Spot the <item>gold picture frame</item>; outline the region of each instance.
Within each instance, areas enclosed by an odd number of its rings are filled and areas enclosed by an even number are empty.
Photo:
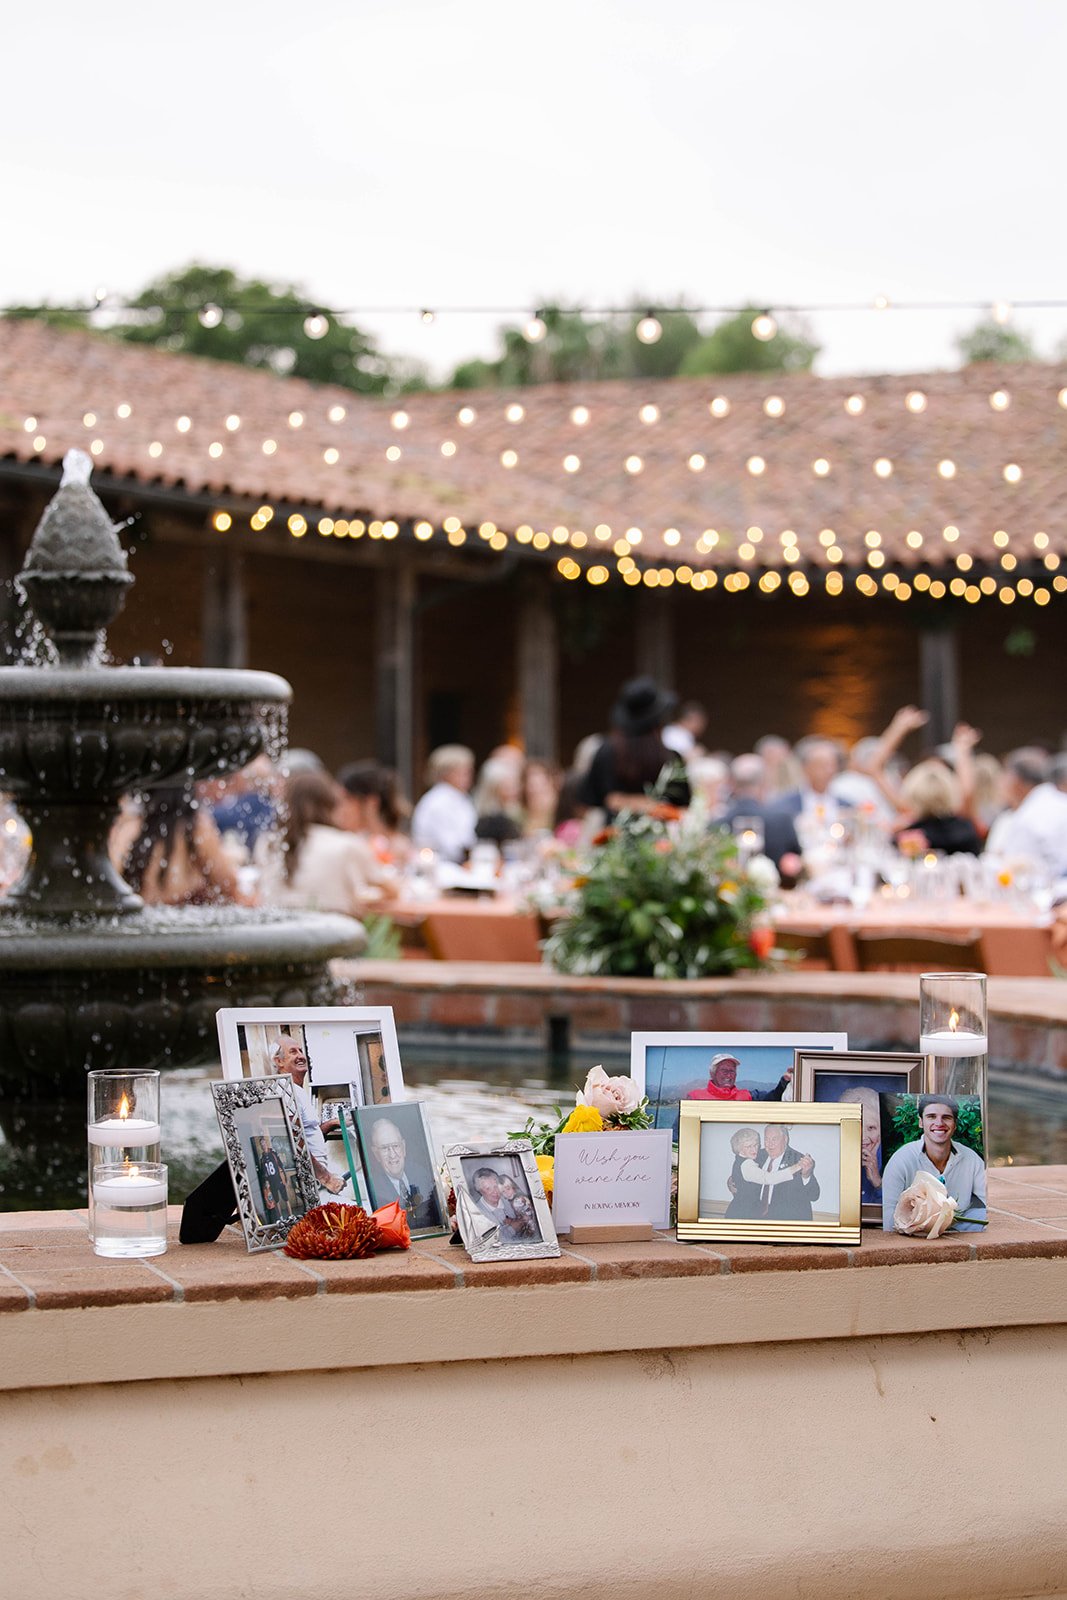
[[[859,1245],[861,1238],[860,1194],[861,1110],[859,1104],[774,1102],[683,1102],[681,1106],[679,1141],[678,1238],[683,1241],[711,1240],[749,1242]],[[743,1176],[744,1165],[767,1155],[765,1148],[745,1158],[742,1151],[752,1143],[741,1136],[756,1133],[762,1148],[762,1132],[774,1126],[786,1130],[786,1143],[776,1185],[762,1185]],[[818,1148],[816,1157],[794,1144],[792,1135],[799,1129],[809,1136],[803,1142]],[[824,1130],[829,1137],[814,1138],[816,1130]],[[785,1168],[785,1156],[797,1157]],[[702,1165],[709,1167],[702,1185]]]

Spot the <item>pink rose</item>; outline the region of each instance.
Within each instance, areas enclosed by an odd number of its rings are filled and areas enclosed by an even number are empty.
[[[895,1208],[893,1218],[894,1229],[906,1235],[923,1235],[929,1238],[936,1238],[946,1230],[954,1220],[958,1209],[958,1202],[948,1194],[943,1184],[929,1173],[920,1171],[912,1183],[902,1194]]]
[[[596,1066],[588,1073],[584,1089],[576,1095],[576,1104],[594,1107],[607,1120],[628,1115],[637,1110],[642,1098],[633,1079],[624,1075],[609,1077],[600,1066]]]

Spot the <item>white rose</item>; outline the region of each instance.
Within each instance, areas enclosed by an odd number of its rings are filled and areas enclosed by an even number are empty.
[[[929,1238],[936,1238],[948,1228],[954,1220],[958,1209],[958,1202],[948,1194],[943,1184],[931,1174],[920,1171],[912,1183],[902,1194],[895,1208],[893,1218],[894,1229],[906,1235],[923,1235]]]
[[[758,889],[766,893],[772,892],[779,886],[780,878],[778,871],[773,861],[765,855],[755,855],[749,860],[745,869],[749,881]]]
[[[584,1089],[576,1095],[576,1104],[590,1106],[599,1111],[605,1120],[628,1115],[637,1109],[641,1100],[641,1095],[632,1079],[622,1075],[609,1077],[600,1066],[596,1066],[588,1073]]]

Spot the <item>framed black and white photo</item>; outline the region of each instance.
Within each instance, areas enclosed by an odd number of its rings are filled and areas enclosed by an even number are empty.
[[[456,1217],[461,1239],[474,1261],[510,1260],[560,1255],[551,1213],[529,1139],[496,1144],[453,1145],[444,1153],[456,1200]]]
[[[363,1174],[370,1196],[370,1209],[375,1210],[399,1200],[406,1213],[412,1238],[449,1232],[447,1202],[435,1170],[425,1108],[416,1101],[386,1107],[354,1107],[352,1117],[357,1134]]]
[[[319,1202],[319,1190],[297,1108],[292,1082],[286,1076],[210,1084],[247,1246],[250,1253],[284,1246],[290,1227]]]
[[[341,1129],[339,1107],[404,1102],[405,1092],[393,1017],[391,1008],[349,1007],[223,1008],[217,1014],[223,1077],[230,1080],[287,1073],[294,1083],[297,1105],[322,1199],[348,1199],[349,1170]]]
[[[678,1240],[727,1240],[774,1243],[860,1243],[859,1162],[861,1111],[858,1104],[749,1104],[684,1101],[681,1106],[678,1181]]]
[[[795,1063],[796,1098],[800,1101],[822,1103],[857,1103],[861,1106],[862,1122],[860,1188],[861,1198],[861,1219],[864,1224],[881,1227],[883,1219],[882,1175],[884,1164],[880,1099],[881,1094],[920,1094],[926,1087],[930,1058],[918,1053],[849,1051],[826,1053],[797,1049]]]

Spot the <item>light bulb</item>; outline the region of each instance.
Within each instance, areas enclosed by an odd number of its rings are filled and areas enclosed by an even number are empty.
[[[764,458],[758,455],[754,455],[749,457],[746,463],[747,471],[754,476],[759,476],[764,473],[766,465]]]
[[[1022,480],[1023,474],[1021,467],[1014,463],[1008,463],[1003,469],[1003,476],[1006,482],[1013,484],[1017,484]]]
[[[949,459],[942,459],[938,464],[937,472],[942,479],[948,480],[954,478],[956,474],[956,466],[953,460]]]
[[[513,402],[506,407],[505,414],[507,420],[511,423],[516,424],[522,421],[525,415],[525,411],[523,406],[517,402]]]
[[[829,475],[831,468],[830,462],[825,458],[819,457],[812,464],[812,470],[816,476],[823,477]]]
[[[229,414],[225,420],[225,426],[228,431],[233,432],[237,431],[240,426],[240,417],[236,414]]]
[[[576,455],[570,454],[564,458],[563,463],[564,470],[570,473],[575,473],[580,470],[581,464],[580,458]]]
[[[340,452],[334,447],[329,447],[323,453],[323,459],[326,464],[332,465],[337,463],[340,458]]]
[[[205,304],[198,313],[198,320],[205,329],[213,329],[221,324],[223,317],[223,311],[215,304]]]
[[[577,426],[584,426],[590,421],[590,412],[588,408],[582,404],[573,408],[570,414],[570,420]]]
[[[989,396],[989,401],[990,407],[996,411],[1004,411],[1010,406],[1010,395],[1006,391],[998,389]]]
[[[624,466],[628,474],[635,475],[641,472],[643,468],[643,462],[641,457],[637,455],[632,455],[627,457]]]
[[[762,342],[769,342],[776,336],[778,329],[777,321],[770,312],[762,312],[755,317],[751,324],[751,332],[756,339]]]
[[[991,306],[991,316],[997,324],[1004,325],[1012,318],[1012,306],[1010,302],[996,299]]]
[[[432,309],[424,308],[420,313],[420,319],[423,324],[428,325],[432,324],[435,319],[435,313]]]
[[[845,399],[844,408],[848,414],[853,416],[862,414],[865,408],[865,401],[863,396],[858,394],[852,394]]]
[[[892,461],[885,457],[877,459],[874,463],[873,468],[876,475],[881,478],[885,479],[892,475],[893,467]]]
[[[927,398],[922,391],[915,390],[908,392],[905,398],[905,406],[912,414],[918,414],[926,410]]]
[[[460,425],[465,427],[473,424],[476,419],[476,411],[471,407],[463,406],[457,414],[457,420]]]
[[[345,419],[346,413],[346,409],[343,405],[335,404],[329,408],[328,414],[328,420],[333,423],[338,423]]]
[[[644,344],[649,345],[656,343],[662,337],[662,326],[656,317],[649,313],[638,321],[635,331],[637,339]]]
[[[329,331],[329,320],[327,316],[319,311],[308,315],[304,320],[303,327],[305,335],[311,340],[321,340]]]
[[[543,340],[548,330],[546,324],[540,315],[535,315],[526,322],[523,330],[524,338],[531,343],[536,343]]]
[[[890,303],[889,297],[883,294],[879,294],[875,298],[873,302],[874,309],[881,311],[889,309]]]
[[[456,454],[457,447],[454,441],[446,439],[440,444],[440,452],[445,458],[450,458]]]
[[[639,415],[641,422],[645,424],[654,424],[659,420],[660,416],[659,408],[655,405],[650,403],[644,405],[640,408]]]
[[[706,458],[703,454],[695,453],[689,456],[687,464],[690,470],[696,472],[702,471],[706,466]]]
[[[189,432],[192,426],[192,421],[187,415],[178,416],[175,426],[180,433],[185,433]]]
[[[720,419],[728,415],[731,408],[729,400],[724,396],[715,396],[709,404],[709,411],[715,417]]]
[[[288,414],[288,423],[291,428],[297,429],[303,426],[304,420],[304,414],[298,410],[294,410]]]
[[[508,449],[501,453],[500,460],[502,466],[508,469],[515,467],[518,462],[518,454],[513,450]]]
[[[408,414],[402,410],[398,410],[391,415],[391,424],[393,428],[399,431],[407,428],[410,420]]]
[[[763,407],[764,412],[768,417],[777,418],[783,416],[785,409],[785,404],[783,399],[776,395],[771,395],[765,401]]]

